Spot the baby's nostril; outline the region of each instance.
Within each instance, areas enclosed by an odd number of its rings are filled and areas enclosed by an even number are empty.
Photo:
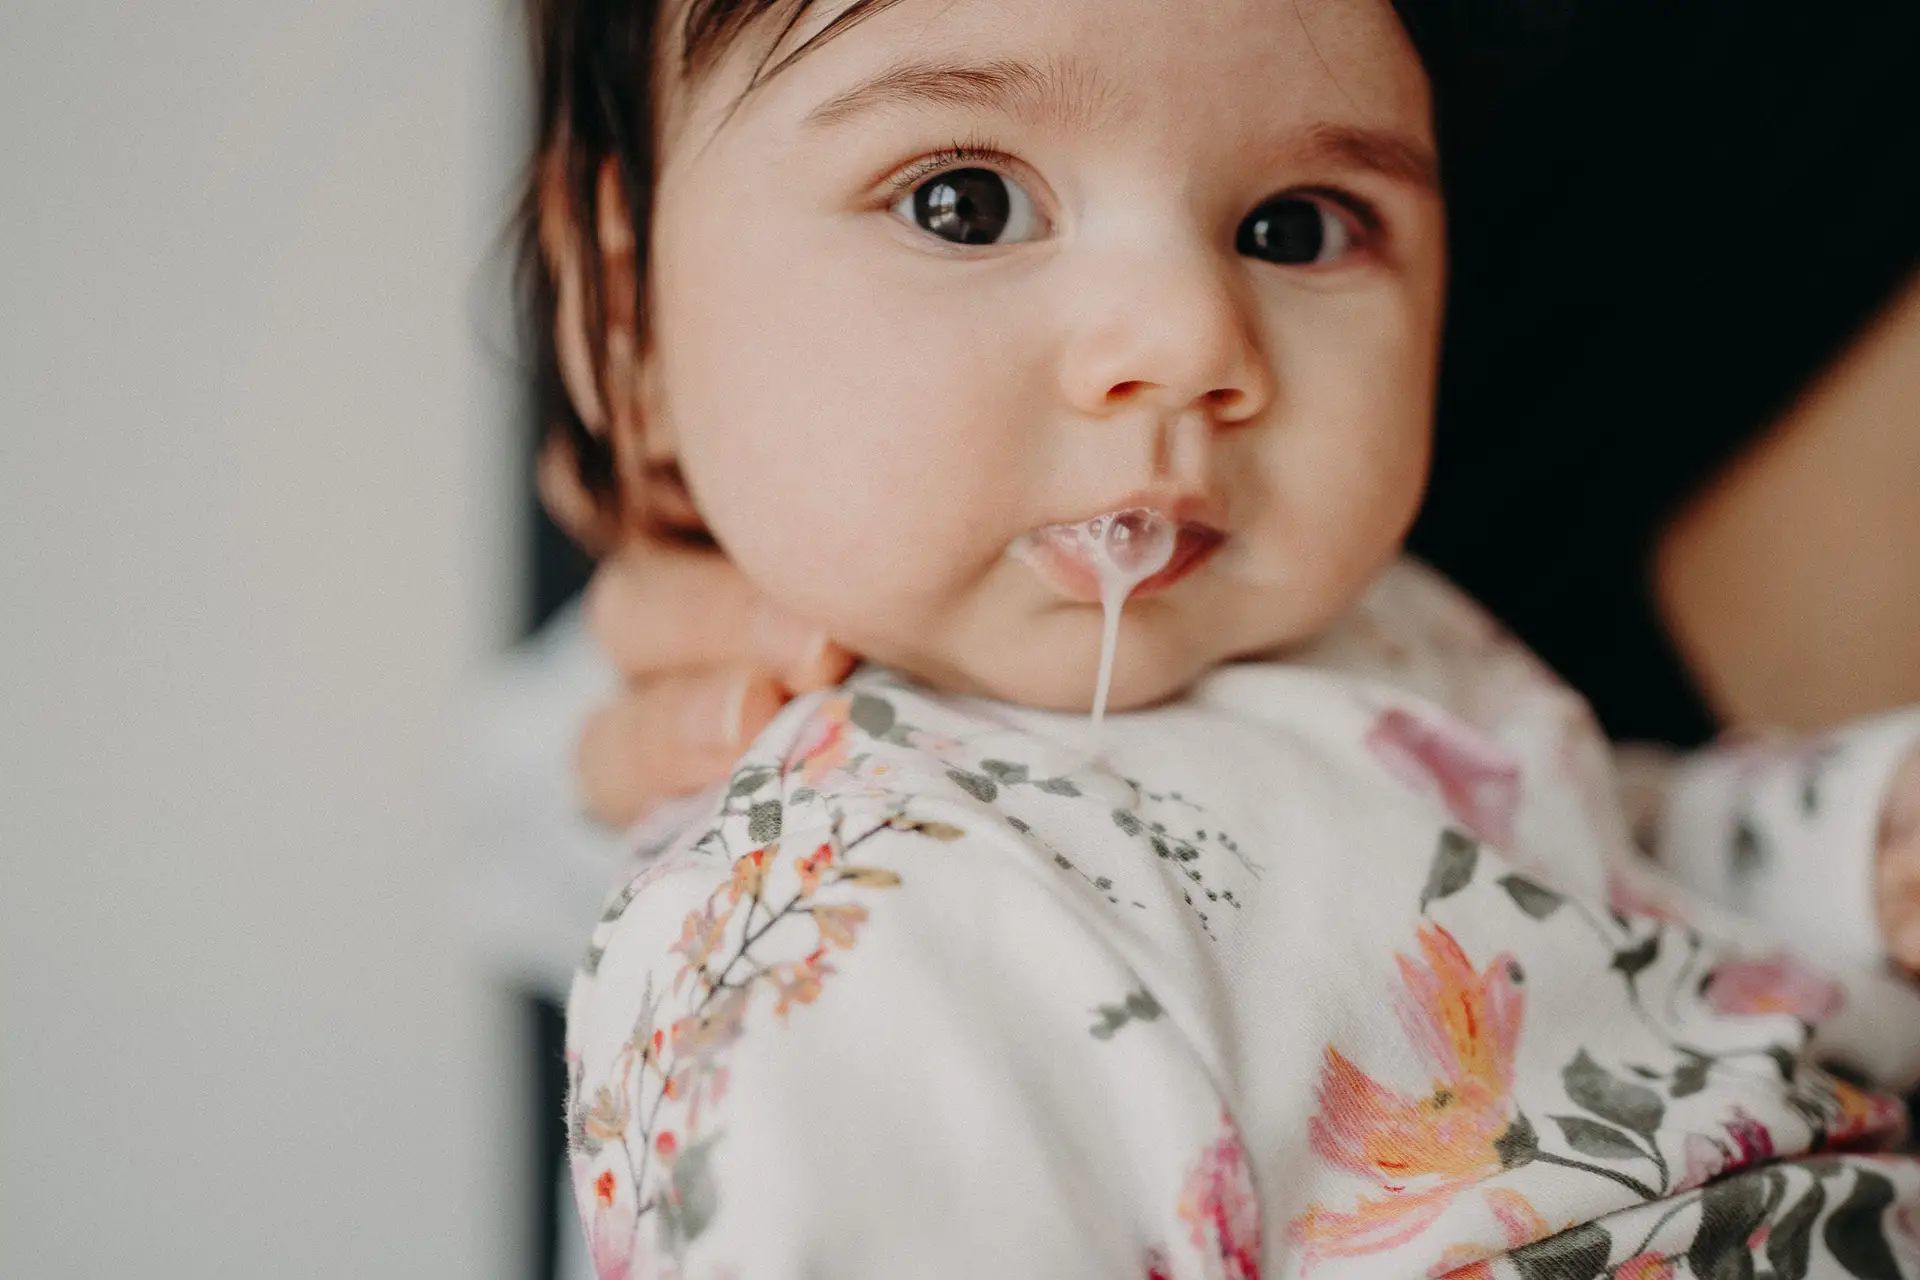
[[[1108,391],[1108,401],[1124,401],[1134,396],[1145,384],[1137,380],[1130,380],[1117,383]]]

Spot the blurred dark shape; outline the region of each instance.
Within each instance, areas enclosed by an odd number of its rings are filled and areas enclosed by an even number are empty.
[[[1432,493],[1411,545],[1492,609],[1592,701],[1612,735],[1695,745],[1713,732],[1712,719],[1665,637],[1651,605],[1648,563],[1654,539],[1677,508],[1758,437],[1920,267],[1920,6],[1876,0],[1828,5],[1750,0],[1465,0],[1455,50],[1459,78],[1442,97],[1455,270]]]

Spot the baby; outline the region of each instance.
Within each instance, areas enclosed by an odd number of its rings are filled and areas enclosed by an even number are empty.
[[[1906,811],[1883,804],[1920,721],[1894,715],[1797,749],[1757,746],[1680,766],[1649,840],[1666,876],[1639,857],[1606,747],[1580,701],[1448,585],[1396,554],[1424,484],[1445,272],[1443,220],[1417,5],[1368,0],[553,0],[538,7],[544,114],[535,211],[552,368],[572,399],[586,482],[630,520],[698,519],[768,595],[878,664],[787,708],[685,834],[645,850],[596,929],[568,1009],[575,1191],[601,1276],[1751,1276],[1920,1276],[1920,1164],[1896,1155],[1906,1116],[1882,1086],[1920,1077],[1920,998],[1878,966],[1874,849],[1913,843]],[[1073,527],[1120,518],[1171,539],[1120,615],[1111,722],[1087,723],[1105,622],[1096,563]],[[662,474],[685,477],[684,511],[632,509]]]

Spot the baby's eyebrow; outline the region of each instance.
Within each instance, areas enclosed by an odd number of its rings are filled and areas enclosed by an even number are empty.
[[[1388,130],[1323,122],[1306,130],[1306,142],[1289,156],[1297,163],[1330,165],[1371,171],[1420,189],[1437,193],[1440,187],[1439,164],[1433,148],[1416,137]]]
[[[905,62],[885,69],[812,109],[803,123],[810,128],[827,128],[886,107],[941,106],[998,112],[1018,119],[1075,128],[1094,129],[1113,97],[1096,70],[1061,58],[1038,64],[1012,59],[1000,59],[976,64],[929,61]]]

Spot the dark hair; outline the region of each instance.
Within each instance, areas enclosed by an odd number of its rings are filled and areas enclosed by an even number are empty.
[[[592,542],[602,542],[621,519],[650,521],[643,495],[626,491],[609,433],[590,430],[567,394],[560,368],[556,329],[558,278],[540,237],[543,211],[563,217],[578,260],[584,324],[592,370],[604,403],[611,403],[604,358],[610,284],[634,289],[636,327],[643,329],[651,202],[655,175],[656,81],[662,57],[662,0],[528,0],[538,108],[535,146],[519,217],[521,296],[544,447],[557,451],[593,507],[592,528],[570,530]],[[900,0],[855,0],[822,29],[776,60],[775,56],[816,0],[689,0],[677,33],[678,76],[688,81],[708,72],[748,31],[763,25],[771,31],[742,98],[810,51]],[[634,227],[631,281],[611,281],[596,230],[600,172],[612,162]],[[1392,0],[1432,76],[1445,45],[1436,0]]]

